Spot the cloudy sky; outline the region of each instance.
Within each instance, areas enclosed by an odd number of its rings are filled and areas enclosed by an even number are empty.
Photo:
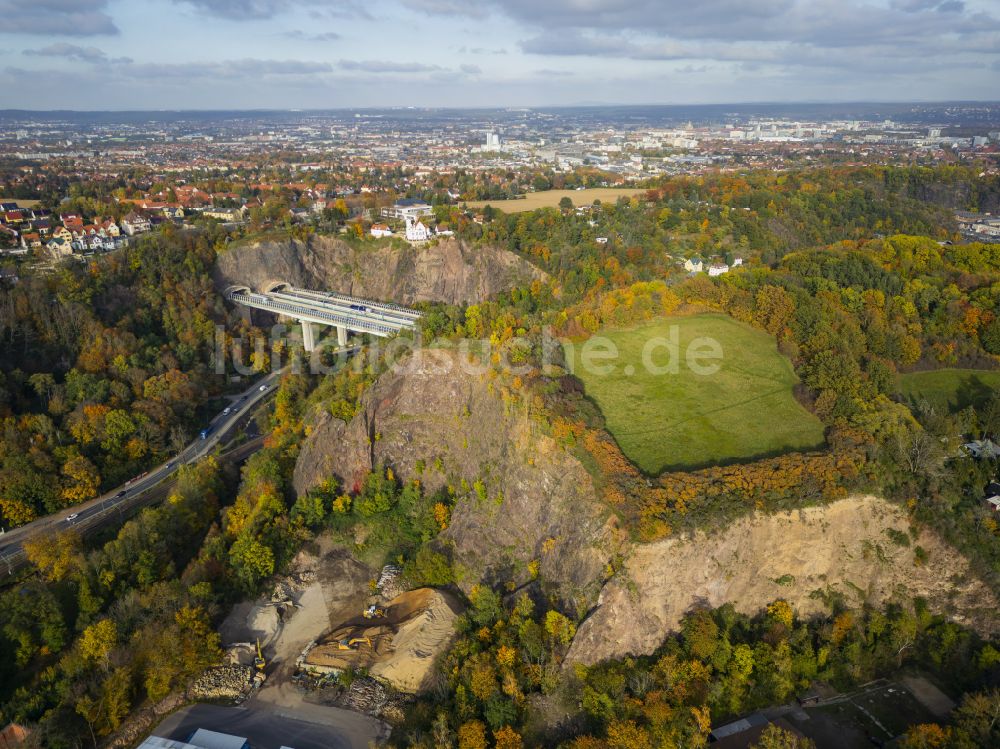
[[[0,0],[0,109],[323,108],[374,106],[530,106],[593,103],[712,103],[716,102],[1000,99],[1000,0],[28,0]]]

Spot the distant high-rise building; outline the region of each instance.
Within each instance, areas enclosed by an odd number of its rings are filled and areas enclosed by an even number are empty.
[[[499,132],[495,131],[487,131],[486,133],[485,150],[501,150],[502,144]]]
[[[941,137],[941,128],[929,128],[928,135],[929,138],[937,138]]]

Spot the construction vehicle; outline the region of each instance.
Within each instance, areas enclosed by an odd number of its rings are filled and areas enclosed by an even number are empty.
[[[364,636],[366,637],[357,637],[338,641],[337,645],[339,650],[355,650],[359,648],[361,644],[365,644],[371,647],[372,643],[370,637]]]
[[[383,618],[387,615],[385,609],[378,607],[374,604],[372,604],[362,613],[365,619]]]
[[[263,672],[266,666],[266,662],[262,654],[259,638],[256,639],[256,656],[254,659],[254,666],[259,672]]]

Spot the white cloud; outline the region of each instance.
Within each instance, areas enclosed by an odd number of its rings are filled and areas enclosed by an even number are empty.
[[[28,49],[23,51],[24,55],[33,56],[59,57],[88,62],[106,62],[108,58],[105,52],[95,47],[83,47],[67,43],[55,43],[39,49]]]
[[[410,62],[402,62],[379,60],[340,60],[339,65],[340,69],[361,71],[371,73],[412,73],[429,72],[442,70],[441,66]]]
[[[107,11],[108,0],[30,0],[26,2],[19,0],[0,0],[0,33],[42,35],[48,36],[59,35],[75,36],[112,35],[120,33]]]

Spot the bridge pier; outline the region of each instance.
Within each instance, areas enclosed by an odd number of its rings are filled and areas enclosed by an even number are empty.
[[[347,334],[348,332],[346,328],[341,326],[336,326],[337,337],[339,346],[342,347],[346,346],[347,342]]]
[[[312,322],[302,320],[301,322],[303,337],[303,345],[306,352],[312,352],[315,347],[315,333]]]

